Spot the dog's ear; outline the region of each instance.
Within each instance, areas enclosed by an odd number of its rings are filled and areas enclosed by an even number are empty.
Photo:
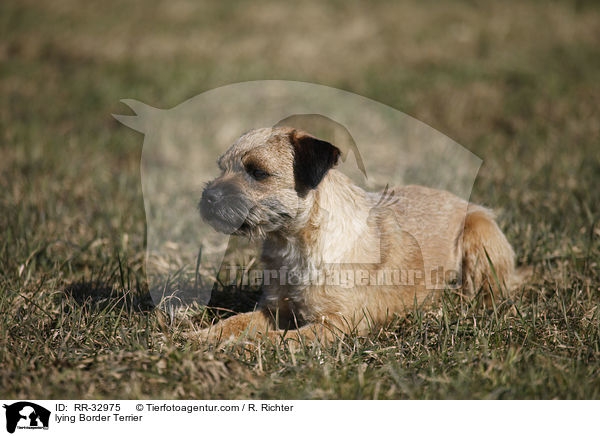
[[[294,172],[296,184],[296,190],[302,194],[317,187],[330,168],[337,164],[340,154],[340,150],[336,147],[328,142],[316,138],[305,133],[294,130],[288,135],[294,148]]]

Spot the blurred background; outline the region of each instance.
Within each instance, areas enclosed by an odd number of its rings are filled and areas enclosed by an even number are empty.
[[[140,157],[144,136],[117,123],[111,113],[131,114],[119,99],[135,98],[155,107],[167,109],[207,90],[246,80],[281,79],[311,82],[339,88],[385,103],[433,127],[484,159],[471,199],[493,207],[500,212],[499,222],[515,246],[519,263],[532,264],[546,273],[541,289],[591,288],[597,297],[599,248],[600,162],[600,9],[596,1],[416,1],[301,1],[297,2],[156,0],[51,1],[3,0],[0,4],[0,254],[0,291],[7,295],[15,290],[32,298],[39,289],[55,292],[84,281],[143,287],[145,234],[146,227],[140,180]],[[40,321],[17,317],[24,331],[5,329],[2,334],[5,339],[30,332]],[[36,351],[22,349],[23,366],[12,362],[18,373]],[[5,371],[3,380],[10,384],[10,374]]]
[[[128,113],[119,100],[132,97],[159,108],[170,108],[206,90],[239,81],[263,79],[283,79],[313,82],[347,90],[383,102],[432,126],[478,155],[484,163],[474,190],[474,200],[509,207],[509,214],[530,213],[521,225],[550,225],[567,218],[595,212],[597,193],[587,192],[593,177],[598,175],[600,74],[600,12],[593,2],[428,2],[299,2],[293,6],[278,2],[90,1],[3,1],[0,7],[0,118],[2,137],[3,230],[23,212],[30,238],[53,235],[77,245],[96,235],[96,248],[117,242],[143,246],[144,222],[138,168],[143,137],[112,120],[111,113]],[[552,195],[566,190],[570,195]]]

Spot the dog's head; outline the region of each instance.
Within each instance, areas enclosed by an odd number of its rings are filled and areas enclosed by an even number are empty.
[[[329,170],[336,164],[340,155],[340,150],[328,142],[320,140],[304,132],[290,128],[279,127],[253,130],[240,137],[217,161],[223,174],[209,183],[205,188],[199,205],[202,217],[217,230],[229,234],[239,234],[251,236],[262,236],[297,223],[297,219],[310,207],[309,192],[316,188]]]

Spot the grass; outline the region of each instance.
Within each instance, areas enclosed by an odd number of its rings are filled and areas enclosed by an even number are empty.
[[[600,11],[593,2],[505,2],[495,5],[471,1],[441,5],[436,2],[375,2],[368,8],[348,2],[303,2],[293,9],[278,3],[227,2],[198,4],[185,2],[62,2],[4,1],[0,10],[0,398],[421,398],[600,399],[600,111]],[[271,78],[309,81],[345,89],[389,104],[440,130],[484,159],[471,199],[494,207],[522,265],[534,266],[537,278],[518,295],[489,309],[476,301],[468,305],[446,295],[439,311],[415,311],[364,337],[348,337],[331,345],[316,344],[293,348],[282,344],[261,343],[260,352],[240,347],[207,350],[181,334],[230,312],[192,307],[186,317],[172,318],[151,306],[144,275],[145,220],[139,170],[142,136],[118,125],[109,114],[123,112],[120,98],[136,98],[158,107],[169,108],[205,90],[233,82]],[[219,287],[209,305],[239,311],[251,309],[259,297],[257,289]]]

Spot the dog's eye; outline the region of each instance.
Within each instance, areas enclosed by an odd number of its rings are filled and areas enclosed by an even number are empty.
[[[270,174],[260,169],[251,167],[247,169],[247,171],[254,179],[258,181],[266,179]]]

